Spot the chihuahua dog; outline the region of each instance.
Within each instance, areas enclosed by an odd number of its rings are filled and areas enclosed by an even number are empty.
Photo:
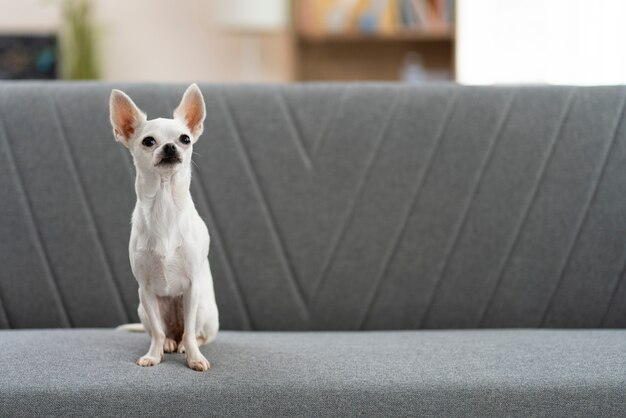
[[[197,85],[193,83],[185,92],[179,106],[173,111],[173,119],[160,118],[149,120],[126,94],[118,90],[113,90],[110,97],[110,118],[115,139],[130,150],[136,170],[135,188],[137,199],[133,214],[129,248],[131,268],[139,286],[139,319],[152,339],[148,352],[135,362],[141,366],[151,366],[161,363],[164,351],[185,353],[188,366],[196,371],[205,371],[211,366],[198,347],[213,341],[218,331],[219,323],[208,256],[210,238],[205,224],[197,212],[190,194],[192,147],[202,133],[206,113],[203,97]]]

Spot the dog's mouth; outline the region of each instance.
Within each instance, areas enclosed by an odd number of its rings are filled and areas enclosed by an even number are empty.
[[[172,165],[177,164],[182,162],[181,158],[177,156],[164,156],[166,157],[162,157],[160,161],[156,164],[157,166],[166,165]]]

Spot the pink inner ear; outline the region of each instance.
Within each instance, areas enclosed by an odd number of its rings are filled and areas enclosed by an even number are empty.
[[[174,112],[174,116],[178,118],[183,119],[186,125],[192,133],[192,134],[197,135],[202,128],[202,124],[205,116],[205,110],[202,96],[197,87],[195,89],[190,87],[185,93],[179,106]]]
[[[186,123],[188,127],[191,131],[195,131],[199,127],[202,120],[203,114],[202,116],[201,106],[198,104],[193,104],[188,106],[185,110],[185,117]]]
[[[131,116],[130,118],[124,120],[124,124],[122,126],[123,132],[125,137],[129,137],[133,135],[135,131],[134,126],[134,117]]]
[[[128,138],[134,134],[135,130],[136,119],[135,110],[130,103],[123,100],[119,100],[115,106],[115,122],[121,133],[124,137]]]

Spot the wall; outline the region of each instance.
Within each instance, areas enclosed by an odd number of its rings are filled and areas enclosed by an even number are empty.
[[[219,26],[215,18],[216,0],[94,0],[94,13],[100,34],[103,78],[112,81],[172,81],[176,82],[197,81],[228,82],[240,81],[261,82],[274,82],[287,81],[292,79],[290,38],[287,31],[263,34],[244,34],[240,32],[229,32]],[[59,23],[58,0],[0,0],[0,32],[53,32]]]

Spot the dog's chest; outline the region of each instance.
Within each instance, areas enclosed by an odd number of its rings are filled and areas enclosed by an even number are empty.
[[[180,247],[170,254],[165,255],[152,250],[140,250],[135,253],[135,264],[137,272],[137,279],[141,281],[143,286],[160,296],[174,296],[182,294],[190,284],[191,278],[191,272],[188,258],[184,249]]]
[[[134,261],[134,270],[138,281],[157,295],[166,296],[180,295],[188,287],[193,269],[193,262],[190,252],[191,247],[188,241],[190,233],[188,225],[168,200],[154,202],[156,203],[150,212],[133,223],[134,240],[131,244],[131,257]]]

